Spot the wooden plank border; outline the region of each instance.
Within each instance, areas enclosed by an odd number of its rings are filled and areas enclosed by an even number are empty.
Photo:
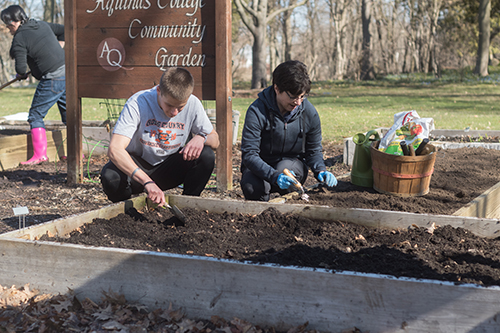
[[[500,219],[500,182],[499,182],[466,205],[453,214],[455,216],[468,216],[484,218],[493,218]]]

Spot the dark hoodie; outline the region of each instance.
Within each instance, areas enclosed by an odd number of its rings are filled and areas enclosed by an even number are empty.
[[[65,64],[65,60],[64,51],[61,47],[58,41],[64,41],[64,25],[48,23],[31,19],[20,26],[14,35],[10,52],[11,57],[15,59],[15,68],[17,73],[21,75],[27,73],[27,66],[29,66],[31,73],[36,79],[40,80],[46,75],[55,71]]]
[[[252,103],[246,113],[241,143],[242,159],[242,172],[247,168],[256,175],[271,183],[275,183],[279,174],[271,165],[274,165],[285,157],[298,158],[303,161],[314,172],[316,179],[319,172],[326,170],[323,158],[321,141],[322,141],[320,118],[314,106],[306,99],[299,105],[296,113],[286,122],[279,110],[276,100],[276,93],[272,85],[259,93],[257,100]]]

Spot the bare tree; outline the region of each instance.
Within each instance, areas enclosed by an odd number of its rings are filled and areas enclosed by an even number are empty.
[[[440,73],[438,60],[437,53],[437,45],[436,40],[439,16],[443,2],[443,0],[432,0],[430,4],[429,12],[430,20],[430,25],[428,33],[428,45],[429,43],[428,50],[428,67],[436,74]]]
[[[56,23],[62,23],[63,14],[62,11],[62,3],[55,0],[44,0],[43,5],[44,10],[43,13],[43,20],[47,22]]]
[[[361,66],[360,80],[373,80],[375,77],[373,69],[371,62],[371,37],[370,26],[372,14],[371,11],[372,4],[372,0],[362,0],[361,5],[362,34],[363,35],[362,44],[362,51]]]
[[[377,48],[379,55],[379,66],[384,74],[391,73],[395,73],[399,72],[399,55],[398,42],[403,38],[398,38],[401,30],[397,19],[400,0],[396,0],[392,2],[386,2],[378,1],[374,3],[373,9],[373,13],[375,21],[376,31]]]
[[[306,34],[306,41],[308,42],[303,45],[307,45],[306,49],[304,53],[305,61],[308,65],[308,69],[311,80],[315,80],[317,75],[317,63],[319,58],[318,49],[318,36],[320,35],[317,30],[319,21],[318,16],[318,9],[317,1],[309,1],[307,4],[307,11],[306,16],[309,28]]]
[[[333,52],[330,60],[332,63],[331,70],[333,71],[332,75],[334,79],[343,79],[345,74],[348,62],[348,58],[346,54],[347,38],[346,39],[347,29],[349,23],[349,19],[353,19],[349,15],[349,9],[353,1],[351,0],[325,0],[329,8],[330,22],[331,31],[330,32],[330,39],[333,44]]]
[[[239,16],[235,15],[236,11],[233,9],[232,30],[232,72],[233,82],[242,81],[248,81],[252,78],[248,73],[251,61],[250,56],[252,37],[250,33],[239,18]]]
[[[489,51],[490,29],[491,0],[480,0],[479,12],[478,13],[479,33],[478,48],[476,66],[474,72],[475,74],[479,74],[481,76],[487,76],[488,74]]]
[[[263,88],[267,85],[266,56],[265,58],[266,43],[266,31],[269,21],[270,21],[283,12],[292,10],[297,7],[305,4],[308,0],[293,1],[292,5],[285,7],[276,9],[270,12],[268,10],[268,0],[234,0],[237,11],[246,27],[247,27],[253,36],[254,40],[252,48],[252,60],[253,64],[252,71],[252,81],[251,85],[252,89],[257,88]]]
[[[279,18],[280,15],[277,15],[278,19],[269,21],[267,28],[267,38],[269,49],[268,56],[269,54],[269,68],[271,69],[276,67],[281,61],[283,57],[284,49],[282,26],[281,22]],[[280,0],[273,0],[268,3],[269,5],[268,10],[272,12],[273,11],[281,7]]]
[[[292,22],[292,15],[293,11],[289,10],[284,12],[280,14],[280,22],[282,26],[283,35],[284,49],[284,60],[287,61],[292,59],[292,39],[293,35]],[[295,4],[297,0],[280,1],[283,7],[289,7]]]

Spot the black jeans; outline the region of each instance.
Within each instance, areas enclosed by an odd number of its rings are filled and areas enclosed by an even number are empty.
[[[282,190],[276,183],[272,184],[258,176],[248,169],[242,171],[242,178],[240,182],[242,191],[246,200],[263,201],[269,201],[270,197],[270,193],[278,192],[281,195],[295,191],[296,187],[292,185],[288,189]],[[306,165],[298,159],[286,158],[271,166],[281,173],[286,168],[289,170],[294,172],[297,180],[303,184],[307,178],[308,174],[308,169]]]
[[[153,166],[139,157],[131,155],[132,158],[141,169],[164,191],[178,186],[183,184],[183,195],[199,196],[205,187],[213,171],[215,163],[215,154],[211,147],[205,146],[199,158],[193,161],[185,161],[180,153],[177,152],[171,155],[163,162],[158,165]],[[103,168],[101,172],[101,182],[105,193],[110,201],[115,202],[126,200],[130,198],[132,194],[136,194],[141,193],[144,189],[143,185],[134,180],[120,170],[110,161]]]

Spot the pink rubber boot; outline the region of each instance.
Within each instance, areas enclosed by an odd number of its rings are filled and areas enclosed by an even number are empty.
[[[47,153],[47,146],[46,131],[44,127],[35,128],[31,129],[31,135],[34,153],[33,157],[27,161],[20,163],[24,165],[31,164],[38,164],[48,160]]]

